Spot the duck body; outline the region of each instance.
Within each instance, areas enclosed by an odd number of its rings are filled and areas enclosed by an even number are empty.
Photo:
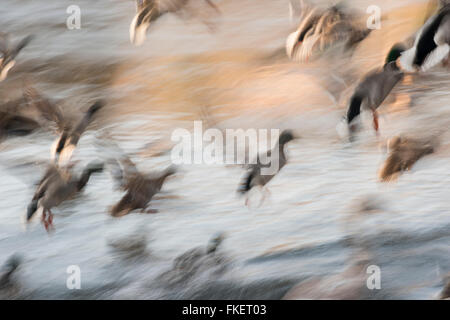
[[[379,177],[381,181],[385,182],[394,180],[403,172],[411,169],[416,162],[423,157],[432,153],[435,151],[435,143],[432,141],[423,141],[401,136],[396,136],[388,142],[388,146],[390,153],[379,173]]]
[[[129,31],[130,33],[130,42],[137,46],[142,45],[146,37],[146,33],[151,24],[167,13],[176,13],[185,8],[190,1],[191,0],[136,0],[136,14],[131,23]],[[207,4],[219,12],[218,8],[209,0],[204,0]]]
[[[42,220],[46,229],[52,225],[52,214],[51,209],[58,206],[65,201],[71,199],[85,187],[90,178],[91,174],[103,171],[103,164],[98,162],[90,162],[85,168],[79,177],[75,177],[70,170],[70,167],[61,168],[53,164],[49,166],[43,177],[39,183],[36,191],[28,207],[27,216],[27,221],[30,221],[39,207],[43,207],[43,216]],[[48,220],[46,220],[46,213],[50,214]]]
[[[416,37],[413,47],[403,53],[401,60],[400,58],[401,67],[407,71],[411,72],[420,71],[426,71],[444,60],[448,57],[450,50],[450,5],[444,5],[439,11],[438,13],[429,18],[422,28],[419,31]]]
[[[289,35],[286,41],[286,53],[291,60],[302,62],[306,62],[313,56],[324,51],[328,48],[339,44],[343,44],[344,51],[350,49],[368,36],[371,30],[366,28],[361,27],[354,23],[356,17],[352,14],[345,12],[341,6],[336,5],[324,10],[317,7],[311,8],[304,6],[300,24],[296,31]]]
[[[373,126],[377,134],[379,128],[378,121],[377,108],[381,105],[392,90],[404,77],[404,73],[397,67],[397,61],[404,49],[402,45],[396,44],[390,51],[387,57],[386,62],[382,68],[371,72],[364,77],[357,86],[349,102],[346,118],[347,124],[350,130],[350,139],[357,126],[353,124],[354,119],[360,115],[362,109],[367,109],[372,111],[373,117]]]
[[[88,126],[92,121],[95,115],[105,104],[101,101],[97,101],[92,105],[81,119],[77,124],[73,126],[66,122],[63,124],[59,124],[59,128],[63,128],[63,129],[59,137],[55,142],[52,147],[52,157],[59,163],[67,163],[70,159],[82,135],[85,131]]]
[[[244,177],[237,191],[241,194],[245,194],[249,191],[256,186],[264,186],[286,165],[287,161],[284,149],[285,145],[290,141],[294,139],[294,136],[290,130],[284,130],[280,135],[279,139],[277,143],[274,148],[266,153],[265,158],[270,160],[270,162],[266,164],[261,161],[262,155],[258,155],[256,163],[251,165],[248,171]],[[278,167],[274,173],[270,174],[263,174],[262,171],[263,168],[270,168],[274,161],[278,161]]]
[[[121,175],[124,180],[121,183],[121,189],[126,192],[119,202],[111,208],[111,215],[114,217],[118,217],[126,215],[135,210],[140,209],[145,210],[155,194],[157,194],[161,189],[167,177],[174,174],[175,170],[171,167],[158,174],[152,177],[143,175],[136,170],[132,175],[125,176]]]

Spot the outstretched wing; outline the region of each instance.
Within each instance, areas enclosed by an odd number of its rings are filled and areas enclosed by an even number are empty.
[[[13,58],[18,55],[23,48],[28,45],[30,41],[35,37],[31,35],[30,35],[21,40],[11,51],[10,53],[12,58]]]
[[[66,124],[61,110],[58,105],[57,105],[52,102],[46,97],[39,93],[35,88],[28,84],[25,89],[23,94],[26,102],[31,106],[37,109],[41,114],[44,118],[55,123],[59,132],[63,131]]]

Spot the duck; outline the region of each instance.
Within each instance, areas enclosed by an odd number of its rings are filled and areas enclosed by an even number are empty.
[[[82,118],[74,125],[66,122],[62,131],[59,137],[55,142],[52,147],[51,153],[54,160],[59,163],[64,163],[70,160],[71,156],[77,145],[82,135],[92,121],[95,115],[99,110],[103,108],[105,104],[103,100],[99,100],[92,104]]]
[[[126,192],[118,203],[111,207],[110,211],[111,217],[121,217],[128,214],[137,209],[141,209],[141,213],[156,213],[158,210],[147,209],[149,204],[153,197],[155,195],[160,191],[166,179],[177,172],[174,166],[170,166],[164,170],[158,173],[146,174],[139,172],[135,165],[129,157],[124,154],[122,154],[118,159],[112,158],[106,161],[111,170],[112,174],[118,185],[119,189]]]
[[[256,160],[250,165],[249,169],[244,176],[241,183],[238,188],[238,193],[247,196],[245,203],[248,207],[248,192],[253,188],[257,186],[263,187],[287,164],[287,158],[284,149],[285,145],[296,138],[291,130],[283,130],[280,135],[277,143],[272,150],[267,151],[265,154],[259,154]],[[264,174],[261,170],[268,170],[272,167],[274,159],[279,162],[275,172]],[[270,160],[270,162],[266,164],[262,163],[263,158]]]
[[[48,233],[50,229],[54,229],[53,224],[53,214],[51,209],[58,206],[65,201],[72,198],[81,192],[87,184],[92,174],[102,172],[104,167],[104,163],[97,161],[93,161],[87,164],[80,176],[75,176],[72,171],[75,164],[73,162],[65,166],[61,167],[53,163],[49,165],[43,177],[39,182],[33,197],[27,208],[27,212],[26,221],[29,222],[41,206],[43,210],[41,220]]]
[[[0,82],[4,81],[8,77],[8,72],[14,67],[16,63],[16,59],[17,55],[21,52],[23,48],[25,48],[34,37],[33,35],[29,35],[24,38],[15,46],[11,46],[9,38],[9,34],[5,33],[0,33]]]
[[[383,102],[398,82],[402,80],[404,76],[404,74],[399,68],[397,64],[399,58],[404,50],[403,44],[395,44],[391,49],[388,54],[384,65],[381,69],[373,71],[364,76],[355,89],[353,94],[350,99],[348,106],[347,114],[345,118],[349,131],[349,136],[350,140],[353,140],[357,126],[354,121],[360,114],[363,108],[371,110],[373,117],[373,127],[377,135],[378,135],[379,126],[377,109]]]
[[[20,109],[22,108],[24,100],[21,98],[14,100],[3,104],[0,111],[0,139],[5,138],[11,136],[24,136],[30,134],[41,127],[39,122],[32,118],[22,114]]]
[[[407,72],[412,72],[427,71],[431,68],[444,61],[448,58],[450,51],[450,4],[442,2],[441,8],[439,9],[437,13],[429,18],[418,32],[415,38],[414,45],[403,53],[400,61],[400,67]]]
[[[290,34],[286,41],[286,53],[291,60],[302,62],[306,62],[316,53],[324,52],[329,47],[342,43],[344,44],[344,49],[348,50],[353,48],[368,36],[372,29],[363,28],[354,23],[355,18],[354,14],[346,13],[342,4],[338,4],[323,10],[316,7],[311,8],[302,4],[302,12],[300,24],[296,31]]]
[[[137,46],[142,45],[145,39],[147,30],[152,22],[154,22],[162,16],[168,13],[177,13],[181,10],[186,7],[190,0],[136,0],[136,14],[130,25],[130,39],[131,43]],[[210,0],[203,0],[217,12],[220,13],[219,8]]]
[[[445,285],[439,296],[439,299],[444,300],[450,300],[450,275],[449,273],[446,277],[445,281]]]
[[[387,144],[389,155],[385,161],[379,172],[379,179],[383,182],[393,181],[403,172],[411,169],[414,164],[421,158],[434,152],[436,148],[437,143],[435,139],[431,139],[427,141],[415,139],[400,135],[389,140]]]
[[[169,270],[160,275],[159,279],[162,279],[165,283],[169,283],[171,285],[180,285],[192,279],[197,274],[204,274],[206,272],[211,271],[217,274],[225,270],[227,266],[226,257],[221,253],[219,249],[225,238],[225,233],[218,233],[211,238],[206,246],[201,246],[188,250],[174,259],[172,269]]]
[[[103,100],[98,100],[93,103],[77,123],[74,123],[65,117],[64,116],[59,106],[41,93],[28,83],[24,93],[27,104],[39,111],[42,117],[56,125],[55,132],[58,136],[51,148],[51,156],[54,161],[59,164],[68,163],[82,135],[93,120],[95,115],[104,107],[105,103]]]

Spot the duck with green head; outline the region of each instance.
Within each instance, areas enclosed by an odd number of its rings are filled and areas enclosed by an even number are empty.
[[[377,111],[376,110],[383,102],[398,82],[402,80],[404,76],[403,72],[398,68],[397,61],[401,54],[405,49],[402,44],[395,44],[390,50],[387,56],[383,68],[371,72],[365,76],[355,89],[353,94],[349,102],[346,120],[350,133],[350,138],[352,138],[352,134],[356,131],[356,125],[354,122],[355,118],[359,116],[363,108],[371,110],[373,114],[373,126],[377,134],[379,128]]]

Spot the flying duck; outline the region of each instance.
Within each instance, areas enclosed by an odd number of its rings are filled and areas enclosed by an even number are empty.
[[[138,46],[144,42],[147,30],[151,23],[155,21],[162,16],[168,13],[176,13],[183,9],[187,5],[190,0],[136,0],[136,10],[137,12],[130,25],[130,42]],[[204,0],[208,5],[220,13],[220,12],[216,5],[210,0]]]
[[[355,89],[349,103],[346,120],[350,133],[350,139],[353,139],[353,134],[356,130],[356,124],[353,122],[356,117],[360,115],[362,108],[370,109],[373,114],[373,126],[377,134],[379,128],[377,111],[376,110],[383,102],[397,83],[403,79],[404,75],[397,65],[397,60],[404,48],[401,44],[396,44],[391,49],[386,59],[386,62],[382,69],[371,72],[365,76]]]
[[[32,86],[28,85],[25,91],[25,97],[28,104],[38,110],[45,119],[56,124],[56,131],[59,135],[59,137],[52,146],[51,151],[52,159],[54,159],[56,163],[63,164],[69,161],[74,150],[78,143],[81,136],[92,121],[95,114],[105,105],[104,101],[99,100],[92,104],[82,118],[75,124],[64,117],[59,106],[49,99],[41,94],[34,88]]]
[[[67,123],[65,125],[64,129],[61,134],[58,140],[54,144],[52,149],[52,153],[53,157],[58,163],[67,161],[70,159],[73,152],[78,143],[79,139],[93,119],[94,115],[104,106],[104,101],[97,101],[91,106],[77,124],[73,126]]]
[[[40,124],[34,119],[29,117],[22,114],[19,109],[23,106],[23,99],[21,98],[16,100],[10,101],[2,105],[0,112],[0,139],[10,136],[22,136],[27,135],[31,133],[40,127]]]
[[[13,68],[16,63],[15,58],[25,46],[27,46],[29,42],[33,39],[33,36],[28,36],[22,39],[16,46],[12,47],[9,40],[9,35],[5,33],[0,33],[0,82],[6,79],[7,75],[11,68]]]
[[[77,177],[73,175],[72,170],[74,163],[68,165],[63,167],[59,167],[54,164],[50,165],[38,185],[34,195],[27,209],[27,222],[29,222],[37,211],[39,207],[43,207],[43,212],[41,220],[44,226],[47,231],[53,227],[53,216],[51,209],[58,206],[63,202],[73,197],[81,191],[85,187],[93,173],[102,172],[103,170],[103,163],[95,161],[88,164],[84,169],[81,175]]]
[[[351,14],[344,12],[344,8],[340,5],[333,6],[325,10],[321,10],[317,7],[311,8],[303,5],[300,25],[296,31],[290,34],[286,41],[286,53],[291,60],[302,62],[306,61],[316,52],[322,52],[329,47],[339,43],[344,43],[345,50],[352,48],[367,37],[371,30],[358,26],[354,23],[355,17]]]
[[[394,180],[404,171],[410,170],[415,163],[421,158],[434,152],[436,147],[436,141],[422,141],[402,136],[396,136],[388,141],[388,147],[389,155],[379,172],[379,179],[383,182],[391,181]]]
[[[255,164],[251,164],[248,171],[245,175],[238,189],[238,193],[245,195],[250,191],[253,187],[258,186],[264,187],[285,165],[287,161],[284,149],[285,145],[292,140],[295,139],[294,134],[289,130],[284,130],[280,135],[277,143],[272,150],[266,151],[266,159],[270,159],[270,163],[266,164],[261,163],[262,154],[258,155],[257,159]],[[272,164],[273,157],[277,157],[278,163],[278,167],[275,173],[263,175],[260,169],[265,168],[270,168]],[[246,198],[245,204],[248,205],[248,198]]]
[[[414,43],[413,47],[403,53],[400,59],[400,67],[409,72],[426,71],[448,58],[450,50],[450,4],[444,4],[438,13],[429,18],[418,32]]]
[[[154,213],[157,211],[150,209],[146,211],[149,203],[152,199],[154,195],[160,191],[167,177],[172,176],[175,172],[175,168],[172,166],[167,168],[161,172],[149,175],[139,172],[135,165],[128,156],[122,153],[118,159],[108,159],[107,164],[111,169],[112,175],[118,184],[120,189],[127,192],[125,194],[119,202],[111,208],[110,212],[113,217],[120,217],[128,214],[134,210],[141,209],[141,212]]]

